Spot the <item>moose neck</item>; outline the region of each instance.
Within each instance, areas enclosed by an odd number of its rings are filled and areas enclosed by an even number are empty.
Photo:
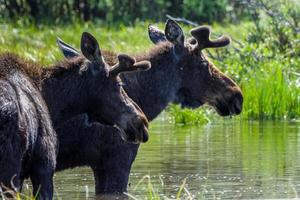
[[[44,98],[47,104],[54,126],[80,113],[86,112],[87,108],[86,100],[85,98],[89,95],[86,94],[87,90],[84,90],[86,82],[84,81],[76,74],[78,72],[68,72],[68,70],[74,71],[78,69],[66,69],[66,71],[57,73],[55,72],[43,80],[41,84],[41,91]]]
[[[178,71],[179,69],[175,66],[178,64],[171,47],[168,43],[163,43],[158,45],[147,53],[142,55],[135,56],[137,61],[146,60],[151,61],[151,68],[148,72],[127,73],[122,75],[121,77],[124,83],[124,88],[128,95],[130,97],[138,104],[146,115],[149,120],[152,120],[166,108],[169,103],[174,101],[178,88],[180,84],[180,79]]]

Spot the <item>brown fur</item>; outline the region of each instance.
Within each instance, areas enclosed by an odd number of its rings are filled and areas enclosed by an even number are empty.
[[[21,57],[16,54],[10,53],[1,53],[0,56],[0,78],[4,78],[17,70],[21,71],[30,77],[33,81],[35,85],[39,87],[43,80],[54,76],[58,76],[58,75],[70,70],[79,70],[80,67],[84,61],[84,57],[82,56],[71,59],[67,59],[63,60],[52,66],[46,66],[46,67],[39,64],[26,59],[21,58]]]
[[[0,55],[0,64],[1,68],[0,69],[0,77],[3,78],[12,73],[16,70],[20,70],[25,73],[30,77],[36,80],[38,80],[41,76],[43,71],[41,67],[37,64],[27,60],[22,59],[18,56],[16,54],[8,53],[3,53],[1,54]]]
[[[24,178],[30,177],[32,181],[34,195],[39,188],[39,196],[44,199],[52,199],[52,178],[56,163],[56,135],[51,122],[48,109],[42,95],[33,82],[39,82],[43,69],[31,62],[23,60],[14,54],[6,53],[0,55],[0,133],[0,137],[2,141],[0,141],[0,183],[8,187],[13,183],[14,187],[19,189]]]
[[[142,53],[131,55],[136,58],[137,61],[146,60],[150,60],[150,58],[154,58],[156,60],[160,60],[161,58],[162,57],[169,53],[171,46],[171,44],[169,43],[160,43],[150,49],[149,51]],[[111,51],[103,51],[103,55],[105,59],[106,62],[111,66],[116,64],[118,60],[117,59],[117,54]],[[155,67],[154,65],[153,67]]]
[[[135,56],[138,61],[144,59],[150,61],[152,67],[148,72],[134,73],[129,73],[121,75],[125,90],[128,94],[141,108],[149,120],[153,120],[163,110],[171,103],[178,103],[185,107],[196,108],[206,103],[214,107],[220,115],[227,116],[225,115],[239,114],[242,110],[243,97],[238,85],[214,66],[212,62],[208,60],[199,48],[195,49],[197,43],[196,39],[184,41],[183,32],[175,23],[166,23],[172,27],[165,28],[167,35],[173,35],[170,42],[163,32],[155,29],[156,34],[151,32],[150,37],[156,37],[151,39],[157,45],[146,53]],[[67,131],[69,132],[59,134],[61,146],[68,146],[66,138],[78,141],[77,145],[72,144],[76,148],[81,145],[85,147],[80,149],[82,151],[81,158],[90,158],[90,160],[86,162],[79,158],[70,160],[61,159],[58,163],[60,170],[67,167],[73,167],[87,164],[93,167],[97,194],[106,193],[122,193],[127,190],[127,187],[131,166],[138,152],[138,145],[117,144],[118,139],[108,139],[116,145],[98,148],[99,144],[91,145],[90,140],[84,143],[77,131]],[[76,49],[64,43],[60,43],[60,47],[67,58],[75,56],[80,53]],[[91,133],[97,133],[93,136],[98,139],[98,133],[103,131],[103,129],[96,130],[78,129],[85,122],[79,119],[75,122],[76,128],[84,136]],[[103,55],[105,60],[110,64],[114,64],[116,56],[113,52],[105,52]],[[217,46],[224,46],[226,38],[222,38]],[[106,140],[107,136],[102,135],[101,142]],[[67,155],[71,153],[61,151],[60,153]],[[74,125],[69,125],[70,129],[74,128]],[[212,46],[216,46],[216,40]],[[95,147],[100,150],[94,151]],[[63,156],[65,157],[70,158],[70,156]]]

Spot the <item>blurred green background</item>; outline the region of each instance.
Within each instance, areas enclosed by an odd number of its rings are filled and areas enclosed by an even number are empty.
[[[79,19],[86,21],[100,19],[110,23],[115,23],[117,22],[129,24],[137,21],[150,20],[164,20],[166,14],[171,14],[177,16],[185,16],[186,18],[200,22],[206,22],[210,23],[216,21],[223,22],[221,21],[227,20],[234,21],[241,17],[247,17],[247,9],[240,4],[247,3],[233,0],[177,0],[133,0],[89,0],[3,0],[4,2],[1,8],[1,13],[2,17],[15,18],[22,16],[31,17],[29,18],[35,21],[60,22],[69,22],[75,19]]]

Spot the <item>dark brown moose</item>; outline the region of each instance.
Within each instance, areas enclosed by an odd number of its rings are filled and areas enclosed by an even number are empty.
[[[12,54],[5,53],[0,55],[0,187],[4,195],[9,198],[14,196],[13,192],[20,189],[21,183],[23,178],[30,176],[35,193],[41,185],[40,194],[41,199],[51,199],[53,187],[52,179],[56,163],[56,150],[57,148],[56,135],[51,122],[47,106],[34,80],[35,77],[30,77],[38,71],[31,71],[36,67],[31,63],[27,62]]]
[[[206,48],[211,48],[224,47],[230,43],[230,38],[223,36],[215,40],[210,40],[210,28],[205,26],[198,27],[191,30],[192,37],[186,40],[182,30],[178,24],[172,20],[168,20],[164,32],[150,25],[149,30],[150,39],[157,44],[154,48],[145,53],[136,56],[136,60],[147,60],[151,62],[151,69],[144,73],[134,73],[122,74],[121,78],[124,84],[124,88],[127,93],[140,107],[144,112],[149,120],[154,119],[170,103],[178,103],[185,107],[196,108],[204,104],[212,105],[221,116],[236,115],[240,114],[242,110],[243,98],[242,93],[239,87],[234,81],[224,74],[209,61],[202,50]],[[88,116],[82,115],[75,118],[64,124],[64,128],[57,132],[60,145],[65,147],[58,153],[58,164],[57,170],[62,170],[67,168],[86,165],[91,167],[94,171],[96,190],[96,194],[111,193],[121,193],[127,190],[127,187],[131,166],[137,154],[139,145],[125,143],[117,136],[117,132],[111,128],[96,122],[90,122],[88,127],[85,122]],[[59,44],[65,56],[71,58],[78,55],[77,50],[69,45]],[[113,64],[117,61],[114,53],[108,52],[104,52],[104,56],[108,63]],[[76,156],[71,157],[72,152],[76,152]]]
[[[82,33],[81,48],[82,54],[73,59],[66,60],[50,68],[43,68],[35,63],[31,63],[11,54],[1,54],[0,59],[0,173],[0,181],[5,187],[11,187],[11,180],[13,180],[13,185],[18,190],[21,186],[24,178],[30,177],[33,185],[34,195],[39,191],[39,197],[43,199],[53,199],[53,189],[52,178],[56,163],[56,136],[53,127],[57,130],[60,125],[76,116],[84,113],[88,114],[90,120],[96,120],[108,125],[125,140],[134,143],[145,142],[148,138],[148,122],[143,112],[126,94],[122,87],[122,82],[118,75],[123,72],[149,69],[150,63],[146,61],[136,62],[133,58],[123,54],[118,55],[118,63],[109,68],[102,57],[99,46],[95,38],[88,33]],[[62,143],[61,149],[65,148]],[[88,125],[89,121],[84,122]]]

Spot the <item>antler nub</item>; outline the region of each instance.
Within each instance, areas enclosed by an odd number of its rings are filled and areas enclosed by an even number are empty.
[[[119,64],[120,68],[124,68],[125,69],[130,68],[133,64],[134,66],[135,60],[136,59],[125,54],[119,54],[118,56]]]
[[[111,68],[109,73],[111,74],[109,75],[117,75],[122,72],[128,72],[140,70],[146,70],[150,69],[151,65],[150,62],[146,61],[141,61],[136,63],[135,59],[125,54],[119,54],[118,57],[119,63],[118,63]]]
[[[149,70],[151,67],[151,63],[148,61],[141,61],[134,64],[135,71],[136,70],[138,70],[141,71],[139,70],[144,71]]]

